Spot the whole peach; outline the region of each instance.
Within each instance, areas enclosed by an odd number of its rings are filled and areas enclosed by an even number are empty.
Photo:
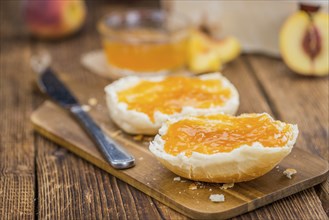
[[[24,15],[27,27],[32,34],[40,38],[55,39],[67,36],[72,34],[76,32],[81,28],[85,21],[86,15],[86,8],[85,4],[83,0],[24,0],[23,5]]]

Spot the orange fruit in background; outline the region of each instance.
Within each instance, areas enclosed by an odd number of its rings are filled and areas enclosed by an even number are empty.
[[[283,25],[279,37],[280,51],[284,61],[289,68],[295,72],[304,75],[312,75],[321,76],[329,74],[329,15],[326,13],[313,11],[309,12],[302,10],[295,13],[288,18]]]
[[[200,31],[194,29],[191,33],[189,44],[188,53],[188,66],[191,71],[195,73],[201,73],[208,72],[217,71],[221,69],[222,65],[233,60],[238,57],[241,51],[241,47],[239,42],[236,38],[232,37],[227,37],[220,40],[214,39]]]

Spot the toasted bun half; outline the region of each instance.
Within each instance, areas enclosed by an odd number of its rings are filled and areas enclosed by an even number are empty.
[[[193,116],[180,116],[182,117],[171,118],[165,123],[163,125],[159,131],[159,133],[150,144],[149,149],[164,166],[176,174],[185,178],[198,181],[222,183],[227,183],[248,181],[261,176],[265,174],[275,167],[280,161],[290,153],[296,141],[298,134],[298,129],[297,125],[286,124],[282,122],[278,122],[279,127],[289,126],[289,134],[286,134],[287,141],[284,146],[270,146],[265,147],[259,142],[254,142],[250,145],[245,144],[238,147],[229,152],[222,152],[211,154],[206,154],[195,152],[188,156],[184,152],[174,155],[167,153],[164,148],[166,141],[162,138],[167,132],[169,127],[180,120],[189,119],[193,120]],[[259,115],[264,115],[270,116],[265,113],[261,114],[244,114],[237,117],[251,117]]]
[[[154,121],[152,121],[148,115],[143,112],[133,109],[129,109],[127,103],[118,101],[118,92],[128,89],[133,87],[142,81],[148,81],[159,82],[165,79],[166,76],[139,77],[135,76],[131,76],[120,79],[105,87],[106,99],[110,115],[113,121],[122,129],[127,133],[136,134],[142,134],[153,135],[157,134],[158,130],[161,126],[163,122],[167,120],[171,116],[184,115],[194,113],[209,113],[222,112],[228,114],[235,114],[239,105],[239,96],[235,87],[224,77],[219,73],[212,73],[199,76],[197,77],[202,80],[209,80],[213,79],[221,81],[222,86],[229,89],[231,93],[230,97],[222,106],[213,106],[209,108],[197,108],[190,106],[183,106],[181,111],[170,115],[159,111],[154,111]],[[166,90],[162,91],[156,91],[159,92],[166,92]]]

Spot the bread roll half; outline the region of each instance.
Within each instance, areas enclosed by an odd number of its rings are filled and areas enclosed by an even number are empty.
[[[228,131],[229,126],[230,121],[224,119],[215,121],[211,119],[205,119],[204,116],[184,116],[171,118],[162,126],[154,140],[150,144],[149,149],[163,165],[176,174],[185,178],[198,181],[225,183],[239,182],[252,180],[265,174],[275,167],[280,161],[290,153],[296,141],[298,134],[298,129],[297,125],[288,124],[278,121],[274,121],[268,114],[244,114],[237,117],[229,116],[240,119],[251,117],[263,117],[271,123],[273,122],[278,134],[272,134],[267,137],[268,139],[264,138],[260,141],[255,141],[250,144],[243,144],[236,147],[232,150],[226,150],[222,152],[219,145],[219,152],[211,154],[207,153],[193,152],[188,156],[185,151],[180,152],[175,155],[168,153],[165,149],[166,142],[163,137],[167,134],[169,129],[176,123],[186,119],[191,121],[195,120],[199,124],[202,120],[206,128],[205,134],[218,135],[226,130],[229,133],[228,138],[236,137],[235,131]],[[166,136],[167,141],[180,135],[180,146],[184,140],[182,132],[186,127],[182,126],[175,135],[170,136]],[[278,138],[278,144],[280,140],[283,146],[265,146],[261,143],[269,140],[275,143],[275,138]],[[217,123],[222,125],[222,129],[215,134],[210,128]],[[287,131],[279,137],[275,136],[282,132],[283,127]],[[249,132],[257,131],[251,127]],[[187,140],[186,146],[191,145]],[[212,144],[208,142],[206,145],[210,146]],[[211,118],[214,115],[206,115]],[[243,128],[239,131],[243,134]],[[190,131],[191,135],[197,135]]]
[[[151,82],[158,82],[159,84],[169,76],[163,76],[143,77],[131,76],[119,79],[105,88],[107,104],[111,118],[117,125],[127,133],[136,134],[142,134],[153,135],[157,134],[158,130],[161,126],[163,122],[167,120],[171,116],[184,115],[194,113],[200,113],[223,112],[227,114],[235,114],[239,105],[239,96],[235,87],[224,77],[219,73],[212,73],[195,77],[187,76],[183,76],[189,79],[196,78],[206,82],[208,80],[218,80],[223,88],[230,90],[230,96],[224,100],[220,106],[215,104],[205,108],[200,108],[188,103],[182,102],[180,110],[169,114],[161,111],[156,110],[152,113],[153,121],[146,113],[130,107],[129,104],[119,100],[118,94],[122,91],[132,88],[142,82],[148,81]],[[163,87],[159,86],[153,93],[147,96],[154,95],[155,96],[171,92],[171,86]],[[180,104],[178,100],[183,99],[185,94],[179,94],[179,97],[173,97],[172,101],[174,105]],[[142,89],[135,92],[131,97],[141,95],[147,89],[141,88]],[[139,100],[139,105],[145,105],[147,98]],[[209,97],[209,103],[214,99]],[[211,88],[208,93],[212,94]],[[174,81],[172,86],[176,86]],[[206,84],[204,89],[207,90]],[[168,105],[169,109],[172,106]],[[160,105],[163,103],[157,103]]]

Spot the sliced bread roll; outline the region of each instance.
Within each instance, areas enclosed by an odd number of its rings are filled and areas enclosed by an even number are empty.
[[[235,114],[239,105],[239,96],[235,87],[224,77],[219,73],[213,73],[195,77],[187,76],[163,76],[143,77],[131,76],[119,79],[106,87],[106,98],[110,115],[114,122],[127,133],[136,134],[144,134],[153,135],[157,133],[163,122],[167,120],[170,116],[184,115],[194,113],[209,113],[222,112],[228,114]]]
[[[176,174],[183,177],[193,180],[209,182],[227,183],[247,181],[261,176],[265,174],[275,167],[280,161],[290,153],[296,141],[298,134],[298,129],[297,125],[287,124],[273,119],[267,113],[261,114],[244,114],[237,117],[220,114],[211,114],[191,116],[182,116],[171,118],[160,128],[159,133],[151,143],[149,149],[163,165]]]

